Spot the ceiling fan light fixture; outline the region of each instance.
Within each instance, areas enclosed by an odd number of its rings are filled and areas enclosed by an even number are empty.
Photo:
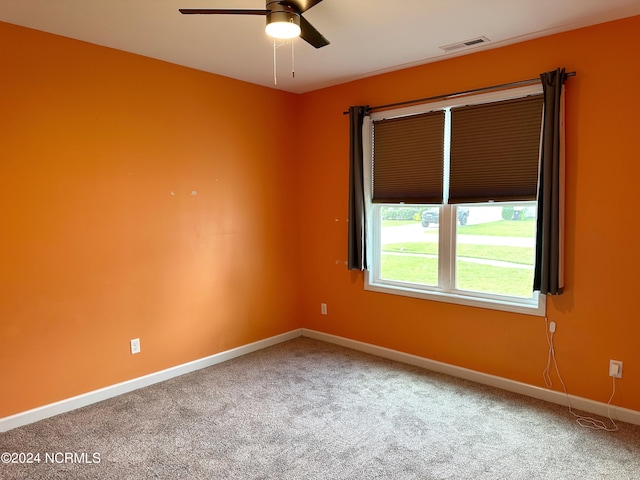
[[[266,32],[269,36],[280,39],[287,39],[299,37],[301,33],[299,14],[283,11],[278,11],[268,14],[267,19]]]

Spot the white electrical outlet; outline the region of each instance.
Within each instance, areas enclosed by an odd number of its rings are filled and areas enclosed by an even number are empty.
[[[140,342],[140,340],[141,339],[138,338],[130,340],[130,348],[131,354],[135,354],[140,353],[141,349]]]
[[[609,371],[609,376],[616,378],[622,378],[622,371],[623,363],[622,361],[610,360]]]
[[[327,315],[327,304],[325,303],[321,303],[321,314],[323,315]]]

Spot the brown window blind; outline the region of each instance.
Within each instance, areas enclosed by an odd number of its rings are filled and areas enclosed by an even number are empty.
[[[437,111],[418,115],[382,120],[374,122],[373,135],[372,201],[376,203],[442,203],[443,189],[444,127],[445,111]]]
[[[458,203],[496,201],[515,201],[536,200],[537,190],[539,153],[543,102],[542,95],[521,98],[485,104],[451,108],[450,178],[449,183],[449,203]]]

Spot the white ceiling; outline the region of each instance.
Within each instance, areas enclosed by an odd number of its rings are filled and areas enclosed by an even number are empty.
[[[273,78],[273,41],[264,33],[265,17],[242,15],[180,15],[177,8],[230,8],[265,9],[265,0],[0,0],[0,21],[11,23],[126,51],[261,85],[297,93],[301,93],[383,72],[425,63],[486,48],[491,48],[620,18],[640,15],[640,0],[324,0],[306,12],[303,16],[332,43],[317,50],[298,38],[294,41],[295,79],[291,76],[292,61],[291,46],[287,44],[277,48],[277,87]],[[447,54],[438,47],[471,39],[483,35],[492,41],[487,45]]]

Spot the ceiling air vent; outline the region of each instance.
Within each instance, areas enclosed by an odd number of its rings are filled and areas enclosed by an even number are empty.
[[[460,42],[439,47],[447,53],[453,52],[455,51],[473,47],[485,44],[491,41],[486,37],[482,36],[476,38]]]

